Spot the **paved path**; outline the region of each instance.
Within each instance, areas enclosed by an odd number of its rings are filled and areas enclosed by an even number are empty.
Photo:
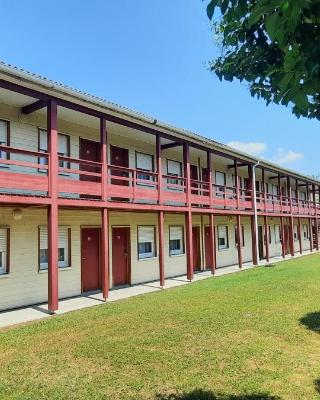
[[[192,283],[187,280],[187,275],[166,279],[164,289],[160,288],[159,281],[147,283],[111,290],[109,294],[108,302],[113,302],[119,300],[128,298],[139,295],[168,289]],[[8,311],[0,312],[0,328],[11,326],[36,320],[52,317],[47,310],[47,303],[36,305]],[[56,313],[57,315],[105,303],[100,292],[92,294],[87,294],[59,301],[59,309]],[[221,276],[254,268],[253,263],[245,263],[241,271],[237,265],[217,269],[214,278]],[[211,271],[204,271],[195,274],[193,282],[195,282],[212,277]],[[275,263],[283,260],[281,256],[270,259],[270,263]],[[260,264],[262,266],[267,264],[263,259]],[[293,258],[302,257],[299,253]],[[303,255],[311,254],[307,250]],[[289,260],[294,257],[288,257]]]

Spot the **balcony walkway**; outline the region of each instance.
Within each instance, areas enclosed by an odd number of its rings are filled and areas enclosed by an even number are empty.
[[[159,281],[134,285],[133,286],[110,290],[108,302],[112,302],[129,298],[135,296],[159,291],[181,286],[187,284],[200,281],[211,277],[214,278],[229,274],[243,271],[254,268],[252,261],[244,264],[242,270],[236,265],[226,267],[218,268],[214,277],[212,275],[210,271],[202,271],[194,274],[193,282],[189,282],[186,275],[172,278],[167,278],[165,282],[166,284],[164,289],[160,289]],[[30,306],[12,310],[0,312],[0,329],[2,328],[51,317],[54,317],[47,312],[48,307],[47,302],[42,304]],[[58,315],[73,311],[79,310],[85,308],[105,304],[101,292],[97,293],[90,293],[75,297],[59,301],[59,310],[55,313]],[[283,261],[281,255],[269,259],[271,260],[268,264],[265,260],[260,260],[260,266],[277,263]],[[293,257],[287,255],[286,260],[297,258],[307,255],[317,253],[316,249],[312,253],[309,251],[304,251],[302,255],[298,253]]]

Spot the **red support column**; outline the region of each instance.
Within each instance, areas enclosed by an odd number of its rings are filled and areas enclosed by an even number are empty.
[[[257,246],[257,234],[256,230],[255,217],[253,216],[251,216],[251,227],[252,245],[252,260],[254,265],[258,265],[258,261]]]
[[[215,228],[214,215],[212,214],[209,215],[210,225],[210,241],[212,245],[210,249],[211,251],[211,262],[212,270],[211,270],[213,275],[215,274],[216,266],[216,243]]]
[[[266,261],[269,262],[270,260],[269,243],[270,238],[269,237],[269,231],[268,220],[267,216],[264,216],[264,231],[265,229],[264,235],[265,239],[266,257]]]
[[[315,223],[315,245],[317,252],[319,249],[319,231],[318,222],[318,218],[316,218],[314,219]]]
[[[282,215],[280,218],[280,222],[281,238],[282,253],[282,257],[285,258],[286,252],[286,246],[284,238],[284,221]]]
[[[102,286],[103,298],[106,300],[109,294],[109,213],[107,208],[103,208],[101,211],[102,226],[101,235],[101,268]]]
[[[190,148],[188,143],[184,143],[183,146],[183,153],[184,169],[184,173],[186,192],[186,204],[189,208],[191,206],[190,201],[191,190],[190,179]]]
[[[265,175],[265,170],[266,169],[262,168],[262,180],[263,196],[264,206],[263,208],[266,213],[267,210],[267,194],[266,190]]]
[[[48,102],[47,115],[47,132],[48,136],[49,170],[49,188],[48,193],[51,200],[51,204],[48,208],[48,310],[53,314],[58,308],[58,144],[57,121],[57,103],[53,101]]]
[[[313,250],[313,234],[312,223],[312,219],[310,216],[309,221],[309,234],[310,248],[310,252],[314,251]]]
[[[161,136],[158,134],[156,137],[156,155],[157,163],[158,183],[158,204],[161,205],[162,203],[162,167],[161,148]]]
[[[187,278],[190,282],[193,278],[193,250],[192,229],[192,214],[191,210],[185,213],[186,238],[186,246],[187,266]]]
[[[236,190],[236,205],[238,211],[240,207],[239,184],[238,169],[238,163],[236,159],[235,158],[234,163],[235,184]]]
[[[158,222],[159,242],[159,273],[160,287],[164,287],[165,283],[164,266],[164,212],[159,210],[158,215]]]
[[[299,216],[298,218],[298,233],[299,247],[299,251],[301,255],[302,253],[302,242],[301,227],[301,221]]]
[[[294,242],[294,225],[293,218],[292,214],[289,218],[289,234],[290,252],[291,256],[293,256],[295,255]]]
[[[240,215],[238,215],[236,216],[237,220],[237,243],[238,261],[239,267],[241,270],[242,266],[242,240],[243,242],[242,236],[241,219]]]
[[[100,148],[101,152],[100,159],[102,164],[101,171],[101,182],[102,186],[101,197],[103,201],[107,201],[107,157],[108,159],[107,152],[107,138],[106,123],[106,119],[104,118],[100,118]]]
[[[213,183],[211,165],[212,154],[209,150],[207,153],[207,167],[208,183],[209,187],[208,189],[209,203],[209,207],[212,207],[213,199]]]

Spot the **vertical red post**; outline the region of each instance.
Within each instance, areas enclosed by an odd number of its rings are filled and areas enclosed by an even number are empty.
[[[157,163],[158,183],[158,204],[161,205],[162,203],[162,167],[161,148],[161,137],[158,133],[156,136],[156,155]]]
[[[297,223],[298,229],[298,233],[299,247],[299,251],[301,255],[302,253],[302,241],[301,226],[301,221],[299,216],[297,220],[298,221],[298,225]]]
[[[264,211],[267,211],[267,196],[265,180],[265,170],[266,169],[262,168],[262,186],[263,194],[264,208],[263,206]]]
[[[241,217],[242,216],[238,215],[236,216],[237,222],[237,243],[238,261],[239,267],[241,270],[242,266],[242,240],[243,242],[242,236]]]
[[[253,216],[251,216],[251,227],[252,245],[252,257],[253,263],[254,265],[258,265],[258,261],[257,246],[257,234],[256,230],[255,217]]]
[[[298,214],[300,214],[300,207],[299,190],[298,179],[296,179],[296,200],[298,208]]]
[[[183,146],[183,151],[184,169],[184,173],[186,192],[186,204],[189,208],[191,206],[190,201],[191,190],[190,177],[190,147],[188,143],[184,143]]]
[[[106,301],[109,295],[109,213],[107,208],[103,208],[101,211],[102,226],[101,233],[101,269],[102,287],[103,297]]]
[[[236,205],[238,211],[240,207],[239,184],[238,169],[238,163],[236,159],[235,158],[234,163],[235,184],[236,190]]]
[[[207,167],[208,183],[209,187],[208,188],[209,203],[209,207],[212,207],[213,199],[213,188],[212,171],[211,166],[212,154],[209,150],[207,153]]]
[[[281,216],[280,218],[280,222],[281,238],[282,253],[282,257],[285,258],[286,252],[286,247],[284,231],[284,217]]]
[[[187,278],[190,282],[193,278],[193,253],[192,222],[192,214],[191,210],[190,210],[185,213],[186,238],[186,242],[187,270]]]
[[[283,206],[282,196],[281,179],[280,173],[278,173],[278,191],[279,199],[280,207],[280,211],[282,214],[282,208],[283,210],[282,204]]]
[[[309,236],[310,248],[310,252],[314,251],[313,250],[313,234],[312,223],[312,219],[310,216],[309,221]]]
[[[47,109],[47,124],[48,146],[48,150],[49,158],[48,162],[49,170],[48,176],[49,182],[49,188],[48,193],[52,203],[48,206],[48,310],[53,314],[58,308],[58,144],[57,121],[57,103],[54,101],[49,101]]]
[[[100,119],[100,149],[101,153],[100,158],[102,164],[101,171],[101,197],[103,201],[107,201],[107,156],[107,138],[106,123],[106,119],[102,117]]]
[[[209,215],[210,225],[210,239],[211,245],[212,245],[210,249],[211,251],[211,263],[212,269],[211,271],[213,275],[215,274],[216,266],[216,243],[215,230],[215,226],[214,215],[212,214]]]
[[[318,222],[318,218],[316,218],[314,219],[315,227],[315,245],[317,252],[319,249],[319,231]]]
[[[264,216],[264,233],[265,241],[266,257],[266,261],[269,262],[270,260],[269,243],[270,238],[269,237],[269,231],[268,220],[267,216]]]
[[[293,217],[291,214],[289,217],[289,234],[290,252],[291,256],[293,256],[295,255],[294,242],[294,226]]]
[[[158,222],[159,242],[159,273],[160,287],[164,287],[165,283],[164,266],[164,212],[159,210],[158,215]]]

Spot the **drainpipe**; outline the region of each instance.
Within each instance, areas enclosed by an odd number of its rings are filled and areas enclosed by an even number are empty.
[[[258,266],[260,262],[259,253],[258,233],[258,221],[257,208],[256,189],[256,170],[255,172],[256,167],[260,164],[260,161],[259,161],[253,165],[252,173],[252,177],[253,183],[252,181],[253,197],[253,202],[254,216],[255,232],[256,236],[255,240],[256,244],[257,264]]]

